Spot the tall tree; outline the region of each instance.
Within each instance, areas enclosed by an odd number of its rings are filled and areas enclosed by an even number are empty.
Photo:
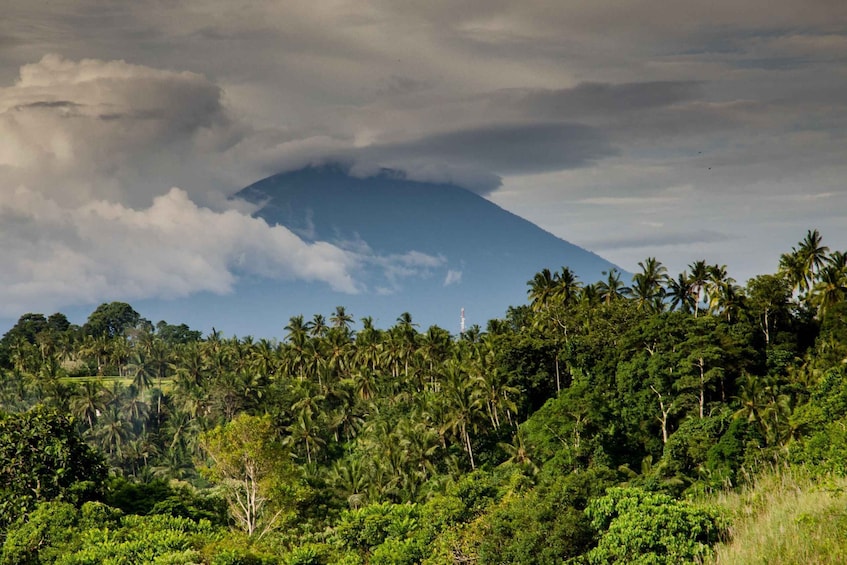
[[[629,295],[631,293],[631,289],[625,286],[620,279],[620,272],[614,268],[607,272],[604,272],[606,279],[598,282],[597,286],[600,299],[607,305],[613,301]]]
[[[695,318],[699,313],[699,308],[704,299],[704,294],[706,286],[710,279],[709,265],[703,260],[699,260],[689,265],[691,273],[689,281],[691,290],[695,300],[694,307]]]
[[[645,261],[637,263],[642,271],[633,275],[632,295],[640,309],[646,309],[654,311],[660,311],[664,308],[665,284],[667,280],[667,268],[659,261],[653,257],[648,257]]]
[[[550,269],[544,268],[543,270],[535,274],[532,280],[526,283],[530,287],[527,292],[533,310],[538,311],[544,310],[548,307],[556,293],[556,281]]]
[[[101,336],[114,337],[122,334],[128,329],[136,327],[141,320],[140,316],[129,304],[121,302],[112,302],[110,303],[104,303],[99,306],[90,314],[86,323],[83,329],[84,332],[95,337]]]
[[[810,302],[817,308],[820,315],[825,314],[827,310],[839,303],[847,300],[847,255],[841,252],[835,252],[826,258],[826,265],[819,271],[817,281],[811,289]]]
[[[259,417],[242,414],[227,424],[201,435],[201,444],[211,463],[203,470],[207,476],[222,487],[232,515],[238,525],[250,536],[260,538],[269,532],[284,526],[292,521],[296,515],[296,506],[304,497],[306,488],[277,437],[270,416]]]

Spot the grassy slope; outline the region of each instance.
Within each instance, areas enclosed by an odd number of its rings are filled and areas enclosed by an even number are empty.
[[[70,385],[71,384],[79,384],[90,381],[101,381],[104,385],[109,386],[116,382],[128,388],[133,382],[133,377],[123,377],[115,375],[107,375],[105,376],[92,376],[70,377],[64,377],[59,379],[62,384]],[[161,389],[166,393],[171,391],[173,387],[173,378],[165,378],[161,380]],[[153,384],[154,387],[159,385],[158,380],[154,379]]]
[[[843,564],[847,558],[847,478],[812,480],[796,470],[781,470],[764,474],[753,485],[738,492],[726,492],[709,501],[726,509],[732,520],[730,543],[717,546],[715,564],[756,564],[780,565],[809,564]]]

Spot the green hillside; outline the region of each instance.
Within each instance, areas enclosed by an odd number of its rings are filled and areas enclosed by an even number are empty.
[[[407,312],[386,330],[339,307],[332,313],[280,320],[281,340],[203,336],[186,326],[146,320],[127,303],[103,304],[78,328],[63,315],[25,314],[0,342],[0,525],[3,563],[280,563],[284,564],[521,563],[837,563],[847,548],[845,490],[847,475],[847,259],[812,231],[779,261],[779,270],[739,284],[723,267],[695,260],[684,273],[670,274],[657,259],[647,258],[629,282],[613,271],[596,284],[578,280],[568,268],[527,273],[528,304],[511,307],[505,317],[455,336],[440,327],[421,328]]]

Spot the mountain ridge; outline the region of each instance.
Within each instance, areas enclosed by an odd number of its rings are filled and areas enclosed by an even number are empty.
[[[603,271],[618,267],[598,255],[564,240],[469,190],[448,183],[431,183],[409,180],[401,173],[386,169],[373,176],[362,178],[349,175],[341,165],[305,168],[270,176],[246,187],[233,196],[260,206],[255,215],[270,223],[284,225],[308,241],[324,241],[353,248],[363,244],[376,254],[389,255],[417,252],[444,259],[442,264],[421,278],[409,277],[401,280],[391,289],[395,295],[410,294],[412,301],[398,295],[395,317],[404,311],[435,310],[454,312],[452,319],[457,321],[461,307],[475,314],[474,322],[483,326],[488,319],[503,316],[508,306],[524,303],[527,282],[540,269],[568,266],[586,283],[600,280]],[[371,292],[388,282],[370,272],[365,275]],[[480,288],[485,288],[488,305],[480,294]],[[415,297],[420,299],[422,307],[415,308]],[[442,316],[439,326],[446,324]]]

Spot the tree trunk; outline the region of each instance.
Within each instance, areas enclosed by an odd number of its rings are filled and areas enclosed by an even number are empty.
[[[472,449],[471,442],[469,435],[466,430],[466,425],[463,423],[461,427],[462,434],[465,438],[466,448],[469,454],[470,462],[471,462],[472,470],[475,470],[475,463]]]
[[[666,444],[668,440],[668,433],[667,426],[669,414],[669,409],[666,410],[663,399],[663,396],[659,393],[657,389],[651,385],[651,390],[656,393],[659,399],[660,409],[661,413],[661,417],[656,419],[661,423],[663,444]]]
[[[699,418],[702,419],[704,418],[705,385],[704,366],[705,365],[703,357],[699,357],[698,364],[700,372],[700,384],[699,407]]]

